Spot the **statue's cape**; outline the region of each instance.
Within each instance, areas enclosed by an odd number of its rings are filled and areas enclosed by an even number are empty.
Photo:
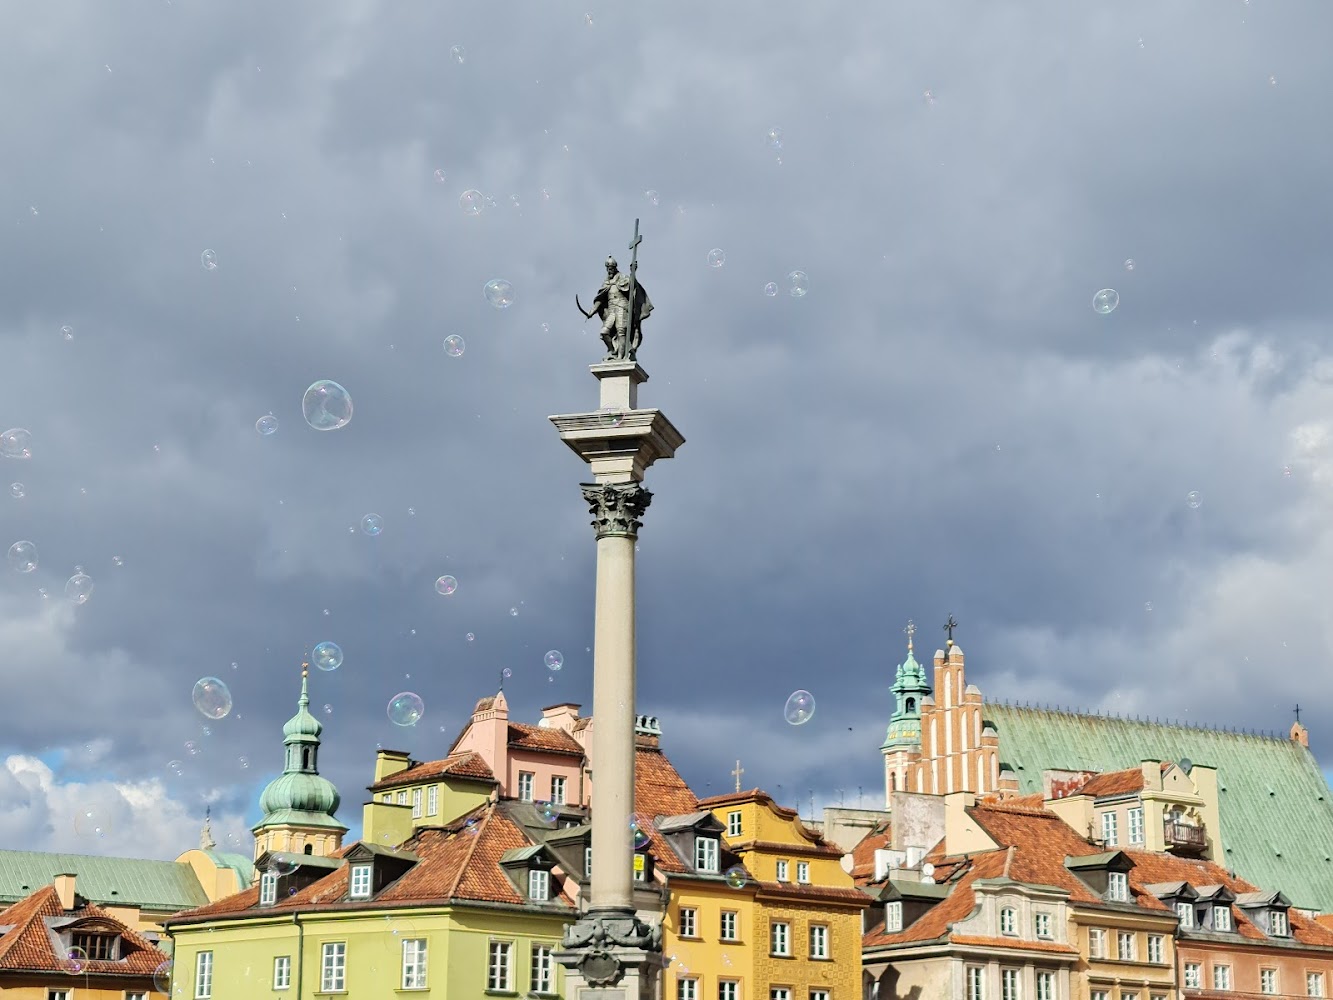
[[[637,285],[635,294],[638,316],[640,320],[646,318],[651,314],[653,307],[642,285]]]

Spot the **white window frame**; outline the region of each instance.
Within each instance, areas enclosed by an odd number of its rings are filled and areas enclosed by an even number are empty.
[[[785,860],[778,860],[776,863],[776,881],[781,882],[787,882],[789,879],[789,863]]]
[[[562,805],[566,804],[566,786],[567,782],[565,777],[560,775],[551,776],[550,803],[554,805]]]
[[[999,918],[999,927],[1001,935],[1006,936],[1017,936],[1018,932],[1018,918],[1017,909],[1007,906],[1000,909]]]
[[[381,797],[381,801],[386,804],[392,804],[393,800],[393,796],[391,792],[384,792]]]
[[[320,992],[342,992],[346,990],[346,941],[324,942],[321,948],[320,983]]]
[[[585,875],[590,876],[592,864],[592,849],[590,845],[584,848]]]
[[[719,980],[718,987],[718,994],[719,1000],[739,1000],[740,997],[738,980]]]
[[[796,862],[796,880],[798,884],[810,884],[810,873],[809,862],[803,861]]]
[[[513,950],[514,946],[512,941],[499,941],[491,940],[488,947],[487,990],[499,992],[512,992],[514,975]]]
[[[1054,972],[1046,970],[1037,970],[1035,974],[1035,1000],[1056,1000],[1056,981]]]
[[[1090,993],[1090,1000],[1110,1000],[1110,992],[1107,990],[1092,990]]]
[[[986,995],[985,982],[985,967],[970,965],[965,968],[965,992],[966,1000],[985,1000]]]
[[[1270,920],[1271,936],[1280,937],[1286,937],[1290,936],[1290,924],[1288,915],[1285,911],[1279,910],[1272,910],[1270,913]]]
[[[438,814],[438,786],[432,785],[427,788],[427,803],[426,814],[430,816],[434,816]]]
[[[719,940],[725,942],[734,942],[739,941],[739,911],[722,910],[720,916],[720,927]]]
[[[900,932],[903,928],[903,909],[901,900],[894,900],[886,903],[885,910],[885,932],[890,933]]]
[[[1200,963],[1190,963],[1188,962],[1183,964],[1183,987],[1189,989],[1200,989],[1202,981],[1202,967]]]
[[[212,950],[207,950],[196,953],[195,972],[195,983],[194,996],[195,1000],[211,1000],[214,963],[214,956]]]
[[[829,946],[829,926],[821,924],[811,924],[809,928],[809,937],[810,953],[809,957],[813,960],[826,960],[830,959]]]
[[[1220,932],[1229,932],[1233,930],[1232,916],[1229,905],[1215,905],[1212,910],[1212,914],[1213,930]]]
[[[1275,995],[1278,993],[1277,982],[1277,969],[1274,967],[1262,967],[1260,970],[1260,992],[1265,995]]]
[[[830,992],[826,989],[811,989],[809,993],[809,1000],[830,1000]]]
[[[70,1000],[71,994],[71,990],[60,988],[49,988],[46,993],[47,1000]]]
[[[1117,956],[1119,960],[1131,962],[1137,961],[1137,935],[1131,931],[1117,931]]]
[[[791,993],[791,989],[787,987],[770,987],[770,1000],[792,1000]]]
[[[1181,928],[1191,929],[1194,925],[1194,908],[1192,904],[1186,901],[1177,901],[1175,905],[1176,914]]]
[[[1034,915],[1034,934],[1038,939],[1048,940],[1053,938],[1052,920],[1052,916],[1049,912],[1043,911],[1037,911]]]
[[[1129,901],[1129,886],[1127,872],[1108,872],[1107,900],[1112,901],[1125,902]]]
[[[701,1000],[699,993],[699,978],[692,976],[681,976],[677,978],[677,989],[676,994],[677,1000]]]
[[[1142,846],[1145,842],[1144,811],[1143,806],[1133,807],[1127,810],[1128,842],[1130,846]]]
[[[403,805],[407,805],[407,792],[405,789],[396,791],[396,804]]]
[[[267,871],[261,874],[259,901],[261,906],[273,905],[276,901],[278,873]]]
[[[770,956],[789,957],[791,953],[790,923],[786,921],[770,920]]]
[[[535,787],[535,772],[530,772],[520,771],[518,778],[518,797],[521,801],[530,802],[534,801]]]
[[[402,970],[401,989],[427,989],[427,941],[423,938],[412,938],[402,940]]]
[[[351,865],[349,879],[349,899],[367,899],[371,897],[372,879],[372,864],[363,862],[359,862]]]
[[[702,836],[696,837],[695,854],[696,867],[699,871],[709,873],[717,873],[719,869],[719,843],[716,837]]]
[[[144,991],[131,990],[124,993],[124,1000],[147,1000],[148,996],[148,993]]]
[[[542,869],[530,869],[528,875],[528,899],[535,902],[547,902],[550,898],[550,873]]]
[[[1093,958],[1102,959],[1106,957],[1106,931],[1101,928],[1090,928],[1088,932],[1088,947],[1089,957]]]
[[[1308,997],[1321,997],[1325,996],[1325,978],[1324,973],[1315,971],[1306,971],[1306,988]]]
[[[1227,964],[1214,964],[1212,967],[1212,989],[1220,991],[1231,991],[1232,985],[1231,966]]]
[[[679,936],[683,938],[697,938],[697,909],[692,907],[683,907],[679,908]]]
[[[1022,970],[1015,968],[1001,968],[1001,1000],[1022,1000]]]
[[[727,826],[727,837],[738,837],[742,835],[743,825],[743,813],[740,811],[732,811],[728,813]]]
[[[291,977],[291,956],[275,956],[274,962],[273,981],[273,990],[290,989]]]
[[[1164,935],[1150,934],[1147,939],[1147,959],[1150,964],[1165,964],[1165,958]]]
[[[540,995],[550,995],[555,993],[555,974],[552,948],[548,945],[533,943],[531,947],[530,958],[530,982],[531,992]]]
[[[1118,844],[1118,816],[1114,809],[1101,813],[1102,829],[1102,839],[1107,846],[1114,846]]]
[[[412,818],[421,818],[423,814],[423,790],[420,786],[411,790]]]

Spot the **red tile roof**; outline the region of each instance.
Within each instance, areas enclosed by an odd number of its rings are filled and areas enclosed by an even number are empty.
[[[650,819],[660,815],[683,815],[698,811],[704,808],[695,794],[688,786],[667,757],[659,749],[637,746],[635,758],[635,811],[647,815]]]
[[[474,752],[460,752],[435,761],[423,762],[413,762],[406,770],[395,773],[369,786],[368,790],[373,792],[423,781],[448,775],[492,782],[496,781],[494,774],[481,756]]]
[[[45,920],[49,917],[69,917],[88,922],[90,931],[95,929],[113,931],[121,937],[122,960],[82,960],[82,975],[143,976],[149,981],[160,964],[169,960],[167,955],[152,945],[149,941],[98,906],[90,903],[68,912],[64,909],[53,885],[38,890],[0,912],[0,924],[15,926],[0,938],[0,971],[64,973],[66,969],[52,944]]]
[[[1142,791],[1144,787],[1144,780],[1141,767],[1102,773],[1088,780],[1075,794],[1088,795],[1095,797],[1105,797],[1121,795]]]
[[[508,746],[528,751],[564,754],[579,757],[583,756],[583,747],[568,733],[562,729],[511,722],[508,725]]]
[[[874,860],[876,850],[886,850],[891,849],[892,836],[890,822],[883,822],[874,827],[852,850],[852,867],[851,874],[854,879],[868,881],[873,878],[875,865]]]
[[[950,940],[954,944],[986,947],[1007,948],[1020,950],[1077,955],[1079,951],[1074,946],[1051,941],[1028,940],[1016,941],[1011,938],[964,935],[953,935]]]

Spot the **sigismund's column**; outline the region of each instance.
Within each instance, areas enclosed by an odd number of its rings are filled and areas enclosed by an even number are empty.
[[[593,671],[592,806],[591,814],[592,862],[588,910],[567,929],[556,960],[566,968],[566,995],[573,1000],[654,1000],[661,963],[661,927],[646,925],[636,917],[633,901],[633,839],[630,824],[634,806],[635,642],[635,545],[642,518],[653,495],[641,485],[646,471],[657,459],[671,458],[684,439],[661,412],[637,407],[637,388],[649,378],[637,361],[642,322],[653,308],[637,278],[638,219],[629,275],[622,273],[612,258],[606,260],[607,277],[588,312],[576,301],[586,318],[599,318],[608,356],[589,370],[599,381],[599,411],[551,416],[562,440],[590,466],[593,482],[580,485],[590,509],[597,548]]]

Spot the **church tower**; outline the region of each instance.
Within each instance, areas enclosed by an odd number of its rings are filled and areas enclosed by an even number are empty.
[[[297,713],[284,725],[285,764],[283,773],[267,785],[261,796],[260,805],[265,817],[251,829],[255,837],[255,860],[267,851],[280,851],[328,856],[337,851],[348,828],[339,822],[334,815],[340,803],[339,793],[331,782],[319,775],[317,763],[322,725],[308,710],[308,664],[303,664],[301,689]]]
[[[924,669],[915,659],[913,649],[914,624],[910,620],[905,630],[908,636],[907,658],[898,668],[892,689],[895,699],[895,707],[881,751],[885,759],[885,809],[891,808],[892,793],[896,790],[909,790],[908,779],[913,764],[919,761],[921,753],[921,703],[932,694]]]

